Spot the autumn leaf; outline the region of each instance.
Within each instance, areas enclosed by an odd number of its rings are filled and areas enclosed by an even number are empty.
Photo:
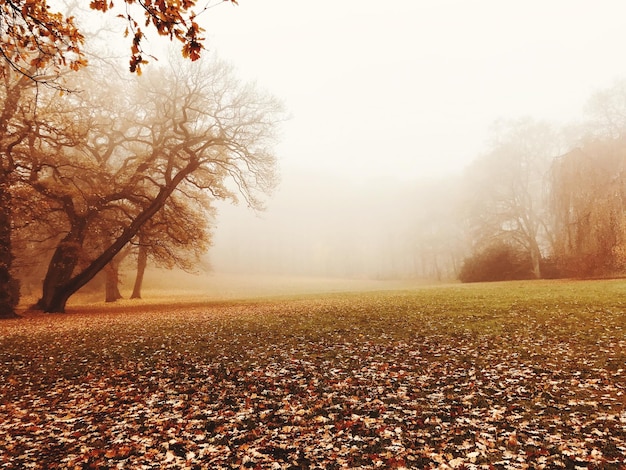
[[[82,306],[51,324],[47,315],[0,325],[0,440],[7,463],[19,460],[24,467],[133,468],[424,468],[623,468],[626,464],[626,402],[624,392],[626,344],[622,306],[622,281],[592,291],[577,283],[577,294],[585,293],[587,301],[568,304],[566,289],[559,283],[538,288],[482,287],[460,291],[450,288],[218,303],[148,304],[122,307]],[[498,304],[484,306],[486,292],[493,292]],[[591,306],[604,312],[600,323]],[[490,332],[495,317],[500,331]],[[489,318],[479,319],[480,312],[489,310]],[[512,310],[513,303],[529,308]],[[467,311],[477,314],[470,322]]]
[[[3,38],[3,58],[11,64],[15,70],[21,71],[34,79],[31,68],[41,69],[52,64],[57,72],[66,67],[72,70],[78,70],[88,64],[82,50],[84,37],[74,23],[74,19],[52,11],[45,0],[16,0],[12,2],[0,2],[0,16],[6,24],[4,29],[6,33]],[[112,14],[127,23],[123,36],[133,35],[130,47],[131,62],[130,71],[140,74],[141,70],[136,57],[143,54],[141,46],[142,33],[138,26],[142,21],[125,6],[136,3],[140,4],[145,27],[153,27],[159,35],[166,36],[171,40],[175,39],[183,43],[183,55],[193,61],[199,59],[204,39],[198,36],[201,30],[195,22],[195,13],[191,10],[197,3],[193,0],[187,0],[180,2],[170,2],[162,0],[140,2],[136,0],[127,0],[116,2],[112,0],[90,0],[89,6],[92,10],[106,14],[118,6],[122,12]],[[70,57],[66,52],[73,52]]]

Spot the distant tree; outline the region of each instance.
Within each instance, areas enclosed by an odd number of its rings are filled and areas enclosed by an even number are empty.
[[[65,225],[48,267],[38,307],[48,312],[62,312],[70,296],[100,272],[165,207],[172,196],[197,203],[194,198],[199,190],[215,198],[237,200],[239,196],[252,208],[262,209],[261,195],[272,189],[275,182],[275,160],[271,152],[275,126],[280,116],[280,106],[273,98],[263,95],[250,86],[239,84],[228,66],[214,61],[191,71],[174,65],[166,71],[140,80],[136,91],[122,95],[111,93],[118,85],[99,82],[94,75],[95,86],[64,100],[57,94],[51,94],[49,108],[62,108],[72,101],[72,115],[62,115],[62,132],[51,135],[40,133],[22,150],[30,155],[30,165],[23,179],[65,219]],[[72,130],[82,138],[77,142],[65,141],[59,136]]]
[[[136,273],[132,291],[131,295],[131,299],[142,299],[142,290],[145,272],[147,267],[148,259],[148,246],[144,244],[140,234],[138,243],[137,256]]]
[[[48,0],[7,0],[0,3],[0,54],[11,68],[33,80],[47,83],[65,68],[76,70],[86,65],[87,61],[83,52],[84,36],[76,25],[74,17],[51,11]],[[182,45],[182,55],[194,61],[199,58],[203,47],[202,30],[196,20],[198,15],[212,6],[209,2],[196,13],[197,0],[172,1],[168,0],[91,0],[89,4],[91,9],[102,12],[111,12],[127,24],[125,36],[130,37],[130,72],[141,73],[141,65],[145,63],[147,57],[142,48],[142,42],[145,36],[142,24],[147,28],[151,28],[160,35],[180,41]],[[236,0],[223,0],[236,5]]]
[[[626,136],[626,79],[616,80],[612,86],[594,93],[589,99],[586,104],[585,109],[586,118],[585,127],[586,135],[581,135],[580,137],[588,140],[588,137],[604,139],[617,139]]]
[[[467,249],[463,228],[463,212],[460,206],[460,199],[461,195],[460,182],[455,178],[450,177],[445,180],[438,181],[430,185],[422,185],[423,192],[417,196],[419,202],[428,201],[428,204],[420,203],[411,211],[412,224],[411,239],[415,270],[414,274],[422,278],[441,280],[446,279],[456,279],[460,268],[461,262],[466,255]]]
[[[551,236],[547,198],[547,178],[550,162],[558,152],[556,135],[547,124],[525,119],[500,124],[490,151],[473,162],[466,174],[466,208],[471,236],[476,252],[494,244],[503,243],[518,247],[527,253],[532,263],[533,277],[541,278],[541,262],[543,253],[550,250]]]
[[[119,265],[123,257],[119,255],[115,257],[104,267],[105,277],[105,302],[114,302],[122,298],[119,288]]]
[[[570,276],[583,277],[623,272],[626,266],[626,138],[607,138],[603,140],[594,140],[556,159],[552,167],[552,187],[551,194],[555,233],[554,255],[561,271]]]

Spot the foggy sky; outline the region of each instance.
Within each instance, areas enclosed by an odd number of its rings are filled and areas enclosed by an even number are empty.
[[[238,7],[223,4],[209,10],[200,18],[208,33],[208,47],[233,64],[244,79],[251,79],[283,100],[292,117],[285,125],[278,151],[283,183],[276,196],[268,201],[268,211],[261,218],[243,209],[221,208],[211,259],[216,270],[227,269],[247,258],[240,252],[255,253],[252,265],[270,257],[272,267],[296,256],[298,241],[301,249],[310,254],[315,248],[303,233],[320,238],[350,239],[352,243],[368,243],[364,225],[370,224],[370,232],[379,233],[385,222],[372,229],[377,217],[363,218],[375,200],[380,213],[393,211],[379,206],[387,200],[395,213],[403,211],[401,198],[390,201],[394,183],[419,185],[422,178],[458,173],[483,150],[492,123],[497,119],[527,116],[563,123],[580,119],[585,102],[594,91],[607,87],[626,74],[623,49],[626,44],[626,3],[619,1],[533,1],[519,2],[446,0],[437,2],[406,0],[389,3],[364,0],[297,2],[290,0],[241,0]],[[425,201],[404,201],[406,210]]]
[[[208,33],[208,46],[236,66],[241,76],[257,80],[260,85],[282,98],[294,117],[287,125],[280,151],[284,166],[322,169],[352,177],[387,175],[405,179],[456,170],[481,149],[490,124],[499,117],[518,117],[528,115],[539,118],[568,120],[578,115],[589,94],[626,74],[626,62],[621,59],[626,38],[626,3],[614,0],[598,2],[557,0],[516,2],[447,0],[435,2],[404,0],[388,3],[363,0],[296,2],[289,0],[242,0],[239,6],[221,5],[208,11],[202,19]]]

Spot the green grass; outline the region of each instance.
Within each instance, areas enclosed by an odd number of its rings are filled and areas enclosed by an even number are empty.
[[[0,323],[0,417],[0,440],[8,442],[0,452],[46,468],[62,454],[67,462],[100,469],[123,459],[129,465],[179,465],[166,451],[170,445],[193,450],[193,460],[219,468],[232,468],[254,459],[265,469],[272,458],[283,468],[374,468],[378,465],[434,468],[442,458],[477,466],[496,464],[513,453],[529,464],[565,467],[591,462],[603,468],[617,468],[626,463],[625,400],[623,393],[626,364],[626,281],[548,281],[435,286],[404,290],[300,295],[213,302],[193,300],[165,303],[75,304],[63,315],[33,315]],[[89,433],[70,420],[53,432],[66,436],[68,444],[62,448],[34,432],[50,420],[70,415],[89,425]],[[309,443],[327,437],[339,442],[360,432],[361,438],[345,450],[319,451]],[[105,445],[107,430],[99,428],[96,421],[109,420],[111,430],[123,422],[134,433],[122,432],[113,450]],[[203,404],[194,413],[167,408],[165,404],[178,401]],[[179,422],[178,444],[169,443],[171,420]],[[383,437],[391,422],[407,439]],[[285,405],[280,424],[265,421],[269,410],[277,413]],[[602,434],[602,438],[586,440],[591,431]],[[442,423],[456,423],[454,432]],[[340,466],[329,466],[331,456]]]
[[[51,357],[63,357],[67,369],[98,367],[88,361],[105,360],[113,364],[135,357],[139,354],[150,355],[164,345],[172,352],[210,357],[228,351],[245,353],[261,344],[296,344],[307,341],[363,341],[384,342],[404,340],[417,336],[434,336],[452,337],[465,334],[481,336],[506,336],[521,335],[526,341],[520,342],[519,347],[548,335],[553,341],[576,341],[581,348],[604,341],[609,336],[626,334],[626,280],[603,281],[554,281],[495,283],[424,287],[412,290],[345,293],[318,295],[285,296],[255,300],[199,303],[195,301],[159,304],[126,301],[123,305],[91,304],[85,306],[75,305],[62,315],[32,315],[22,319],[0,323],[0,357],[29,356],[35,349]]]

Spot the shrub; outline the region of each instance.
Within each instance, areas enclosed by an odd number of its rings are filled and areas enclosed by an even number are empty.
[[[461,282],[481,282],[511,280],[532,279],[532,264],[529,256],[518,248],[506,243],[498,243],[489,246],[465,259],[462,266],[458,277]]]

